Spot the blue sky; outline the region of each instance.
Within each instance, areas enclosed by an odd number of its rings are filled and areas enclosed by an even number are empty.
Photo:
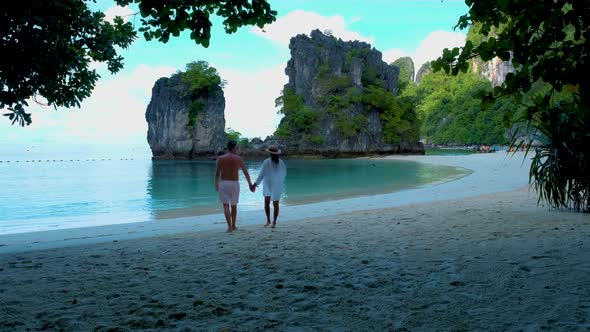
[[[163,44],[156,41],[146,42],[141,36],[126,50],[121,50],[125,60],[125,68],[114,76],[109,74],[101,64],[95,66],[102,76],[92,96],[83,102],[81,109],[59,110],[37,106],[31,108],[33,115],[33,125],[23,128],[11,125],[5,120],[0,121],[0,143],[5,144],[104,144],[137,145],[146,143],[147,125],[144,118],[145,110],[151,96],[151,88],[157,79],[183,69],[187,62],[205,60],[217,68],[228,83],[225,89],[226,105],[226,125],[250,137],[264,137],[272,133],[280,119],[273,104],[287,80],[283,70],[289,58],[288,40],[297,33],[309,33],[312,29],[329,30],[337,37],[347,40],[364,40],[382,52],[385,61],[390,62],[403,55],[411,56],[417,64],[436,58],[443,48],[458,46],[464,41],[465,32],[452,30],[460,15],[466,14],[468,9],[463,0],[329,0],[271,0],[271,6],[279,12],[277,22],[265,27],[266,33],[251,27],[244,27],[234,34],[225,34],[220,19],[215,19],[210,48],[204,48],[191,41],[186,33]],[[135,9],[116,7],[112,1],[100,1],[91,8],[104,11],[108,18],[133,13]],[[139,17],[127,16],[131,22],[139,23]]]

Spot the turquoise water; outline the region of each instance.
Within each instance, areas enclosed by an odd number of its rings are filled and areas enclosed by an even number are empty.
[[[134,154],[130,151],[117,155],[112,153],[98,154],[88,157],[71,155],[62,159],[44,159],[38,153],[33,160],[17,153],[0,155],[0,203],[0,234],[14,233],[65,227],[73,227],[178,217],[221,212],[214,186],[215,161],[153,161],[142,151]],[[450,167],[429,165],[410,162],[359,159],[337,160],[285,160],[288,171],[282,203],[287,205],[398,191],[424,185],[432,182],[451,179],[464,175],[465,171]],[[240,209],[245,210],[261,209],[261,192],[250,193],[246,181],[242,176],[241,186]],[[261,161],[246,162],[253,179],[257,176]]]
[[[425,154],[428,155],[464,155],[473,154],[477,152],[471,150],[465,149],[459,149],[443,148],[445,149],[437,148],[429,148],[425,149]]]

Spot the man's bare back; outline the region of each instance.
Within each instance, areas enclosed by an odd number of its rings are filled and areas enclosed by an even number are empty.
[[[247,174],[243,160],[237,155],[233,153],[229,152],[217,158],[217,166],[221,174],[220,175],[222,180],[237,181],[239,180],[238,171],[240,168]]]

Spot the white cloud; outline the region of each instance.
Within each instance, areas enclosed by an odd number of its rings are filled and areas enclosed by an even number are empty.
[[[120,16],[122,17],[124,21],[128,21],[130,17],[134,12],[133,10],[132,10],[128,7],[121,7],[116,5],[112,7],[111,7],[104,12],[105,16],[105,20],[111,22],[111,24],[116,16]]]
[[[408,54],[398,49],[393,49],[383,52],[383,60],[390,63],[402,56],[410,56],[414,62],[416,72],[425,62],[434,60],[441,56],[444,48],[448,48],[451,49],[455,47],[459,47],[464,45],[466,37],[466,35],[462,33],[442,31],[433,31],[422,41],[414,52],[410,54]]]
[[[2,116],[4,123],[0,123],[0,141],[39,140],[47,140],[59,142],[128,143],[146,143],[147,124],[145,118],[145,111],[151,96],[151,89],[157,79],[174,73],[177,68],[140,65],[131,71],[123,72],[113,76],[107,75],[100,79],[91,97],[84,101],[79,109],[53,111],[53,108],[30,107],[33,114],[33,123],[30,127],[22,128],[10,125]],[[264,138],[274,132],[281,118],[274,104],[288,78],[284,73],[284,64],[263,70],[255,71],[218,67],[222,78],[228,82],[225,88],[226,107],[225,112],[226,126],[238,131],[248,137],[259,137]],[[278,25],[269,27],[269,33],[255,32],[280,44],[287,45],[290,37],[305,30],[308,32],[315,27],[331,29],[335,35],[340,37],[348,35],[352,39],[368,39],[346,29],[344,21],[340,16],[324,17],[311,12],[295,11],[279,19]],[[434,31],[423,40],[415,51],[409,54],[399,49],[391,49],[383,52],[383,59],[389,63],[402,56],[412,56],[417,70],[426,61],[436,59],[445,47],[463,46],[465,34],[440,31]],[[298,21],[293,18],[308,18],[309,20]],[[291,19],[294,26],[288,28]],[[317,22],[329,22],[322,26]]]
[[[10,142],[33,143],[32,142],[118,144],[125,145],[146,144],[147,127],[145,112],[151,96],[151,90],[157,78],[170,76],[177,69],[169,67],[152,67],[140,65],[129,73],[122,73],[101,79],[90,97],[82,102],[81,108],[63,109],[55,110],[51,107],[42,107],[30,102],[33,123],[27,127],[13,126],[3,117],[0,127],[0,142]],[[263,139],[274,132],[281,118],[278,114],[274,103],[288,79],[284,72],[284,64],[259,71],[245,71],[219,68],[220,74],[227,83],[224,92],[226,100],[225,116],[226,125],[248,137],[259,137]]]
[[[420,44],[413,55],[413,59],[417,66],[416,68],[420,68],[421,65],[427,61],[434,60],[441,56],[444,48],[452,48],[464,45],[466,37],[466,35],[462,33],[442,31],[434,31],[427,36]]]
[[[128,75],[115,75],[111,80],[100,81],[90,99],[83,104],[81,110],[76,114],[82,118],[74,123],[70,120],[66,124],[68,133],[81,136],[90,131],[86,136],[91,139],[120,140],[135,140],[141,138],[145,139],[147,131],[147,124],[144,117],[146,108],[151,96],[151,90],[156,80],[161,77],[168,76],[176,70],[170,67],[149,67],[145,65],[140,65]],[[79,123],[84,123],[90,128],[81,128]]]
[[[250,138],[259,137],[263,139],[267,136],[272,134],[278,125],[281,117],[277,114],[277,110],[275,106],[275,100],[280,94],[283,87],[287,82],[288,78],[284,73],[284,64],[267,69],[258,71],[241,71],[226,69],[220,69],[220,75],[227,83],[224,89],[224,93],[226,100],[225,116],[226,122],[226,127],[230,127],[235,130]]]
[[[387,63],[391,63],[396,60],[402,57],[409,56],[409,54],[404,51],[400,49],[389,49],[391,50],[384,51],[382,54],[382,59]]]
[[[374,38],[364,36],[348,29],[345,19],[341,16],[337,15],[327,17],[313,12],[299,10],[295,10],[277,19],[274,23],[267,25],[262,29],[255,27],[251,30],[254,34],[258,35],[282,46],[288,46],[290,39],[298,34],[309,34],[312,30],[317,29],[322,31],[329,30],[336,37],[346,40],[355,40],[364,41],[373,44]],[[350,22],[355,22],[353,18]]]
[[[142,143],[146,143],[147,126],[145,115],[146,108],[151,96],[151,89],[158,78],[171,75],[176,69],[169,67],[151,67],[144,65],[140,65],[131,72],[119,74],[99,80],[91,96],[82,102],[80,108],[54,110],[53,107],[42,107],[30,102],[33,121],[29,127],[23,128],[15,126],[8,128],[8,139],[30,136],[43,140],[68,143]]]

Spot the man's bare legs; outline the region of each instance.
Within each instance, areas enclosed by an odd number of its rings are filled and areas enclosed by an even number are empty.
[[[231,214],[231,218],[232,222],[231,227],[231,231],[234,231],[238,228],[236,228],[237,210],[237,205],[232,205]]]
[[[265,214],[266,212],[267,221],[265,225],[265,227],[269,226],[271,224],[270,217],[270,196],[265,196],[264,204]]]
[[[229,204],[223,204],[224,212],[224,213],[228,227],[227,232],[231,232],[233,230],[232,227],[232,216],[230,210]]]
[[[277,200],[278,201],[273,201],[273,207],[274,211],[273,216],[273,220],[271,228],[275,228],[276,226],[277,219],[279,214],[279,201]]]
[[[237,205],[231,205],[231,210],[229,204],[223,204],[224,209],[224,213],[228,227],[227,232],[232,232],[236,230],[237,209]]]

